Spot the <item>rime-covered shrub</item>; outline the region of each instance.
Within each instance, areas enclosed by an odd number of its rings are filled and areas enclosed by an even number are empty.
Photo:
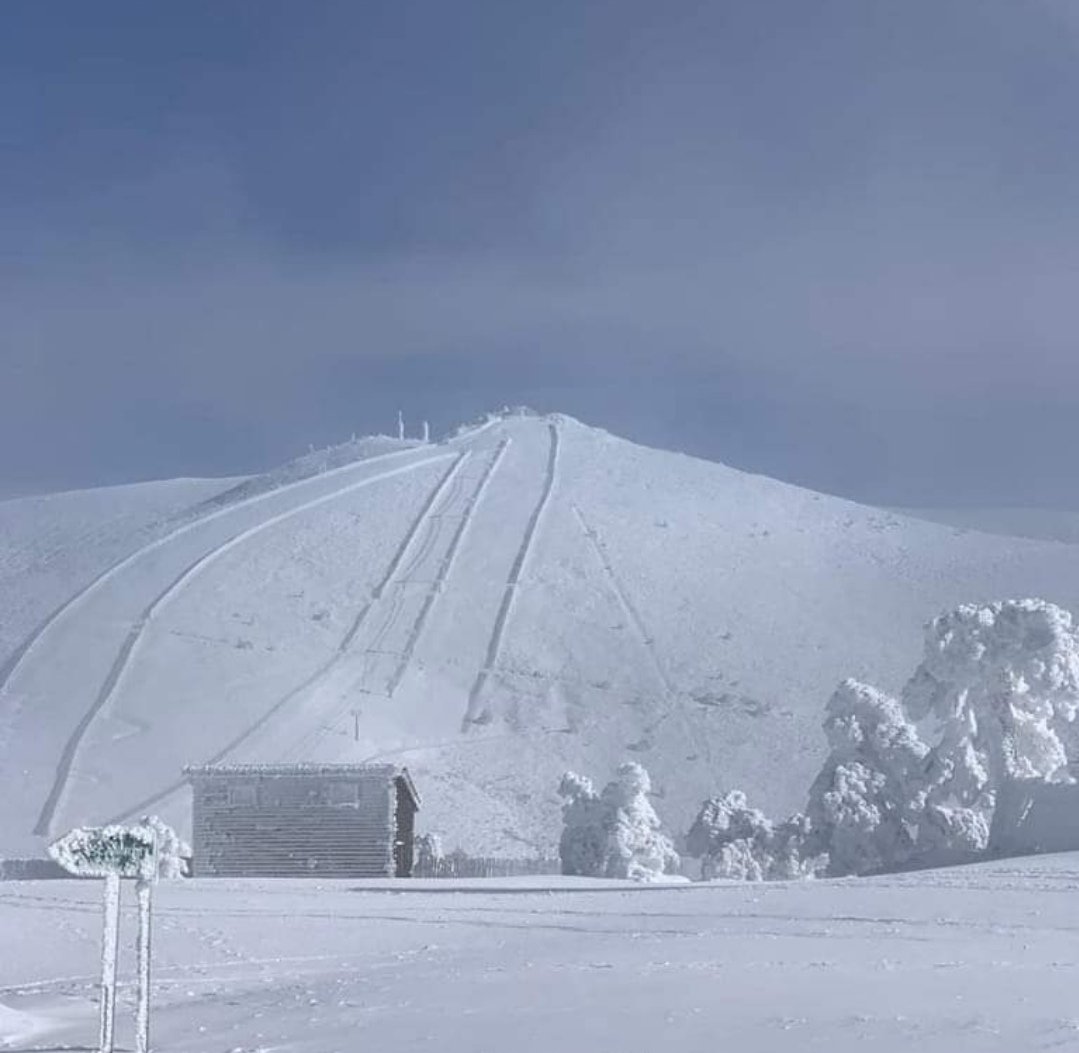
[[[807,813],[820,846],[829,856],[830,874],[862,874],[907,865],[917,850],[918,826],[925,802],[925,776],[928,751],[898,701],[870,686],[849,679],[840,684],[827,705],[824,727],[831,751],[810,790]]]
[[[686,837],[686,853],[702,860],[701,876],[705,881],[717,878],[754,881],[787,879],[813,876],[823,870],[827,860],[821,857],[807,816],[796,815],[779,824],[774,824],[759,810],[749,806],[745,794],[740,791],[731,791],[724,796],[706,800]]]
[[[921,815],[918,830],[917,861],[924,865],[946,865],[950,863],[967,860],[985,851],[988,846],[990,830],[990,821],[983,812],[973,808],[928,803]]]
[[[648,880],[679,870],[680,860],[671,840],[662,832],[660,821],[647,796],[651,789],[650,779],[645,769],[635,762],[626,762],[618,768],[615,779],[606,786],[600,798],[608,823],[608,849],[606,857],[606,876],[642,880]]]
[[[174,879],[185,876],[187,866],[193,855],[191,846],[180,837],[175,830],[157,816],[150,816],[140,819],[140,825],[151,828],[155,832],[156,844],[157,876],[161,879]]]
[[[563,801],[563,828],[559,847],[563,874],[581,876],[600,876],[604,873],[607,836],[601,802],[589,779],[571,772],[564,774],[558,792]]]
[[[433,876],[438,873],[439,865],[444,857],[441,840],[437,834],[431,833],[417,835],[414,839],[414,846],[415,854],[414,871],[420,876]]]
[[[926,627],[924,659],[903,691],[903,701],[914,719],[937,718],[942,735],[930,761],[928,801],[937,807],[974,809],[989,824],[998,788],[1005,779],[1069,780],[1066,743],[1075,743],[1075,720],[1079,707],[1079,635],[1068,612],[1043,600],[1031,599],[960,607],[935,619]],[[966,831],[970,825],[965,819],[960,825]]]
[[[598,795],[590,780],[572,773],[564,775],[558,790],[563,802],[563,831],[559,842],[563,874],[648,880],[677,871],[680,861],[671,841],[662,832],[660,822],[648,799],[650,781],[647,772],[638,764],[629,762],[619,767],[615,779]]]

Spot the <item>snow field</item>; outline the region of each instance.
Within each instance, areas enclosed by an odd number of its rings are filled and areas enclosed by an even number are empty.
[[[155,900],[154,1036],[160,1053],[220,1053],[231,1050],[330,1053],[368,1049],[480,1053],[606,1050],[707,1049],[719,1040],[736,1051],[771,1051],[1001,1053],[1071,1048],[1079,1038],[1074,988],[1079,961],[1074,907],[1079,881],[1074,857],[1058,856],[876,879],[762,885],[637,886],[583,879],[538,878],[477,882],[287,882],[182,881],[160,884]],[[95,990],[100,913],[99,882],[44,882],[0,885],[0,939],[9,952],[0,959],[0,1036],[22,1043],[15,1033],[33,1024],[35,1049],[90,1045],[96,1033]],[[128,897],[121,977],[131,982],[133,921]],[[130,1039],[130,1003],[120,1008],[120,1041]]]

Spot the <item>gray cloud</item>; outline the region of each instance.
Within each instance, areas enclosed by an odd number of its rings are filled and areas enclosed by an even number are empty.
[[[899,502],[1072,503],[1065,443],[1079,367],[1075,352],[1079,219],[1072,201],[1079,146],[1066,134],[1075,40],[1058,32],[1065,8],[995,3],[911,5],[908,14],[828,2],[785,23],[688,6],[660,23],[636,11],[594,73],[572,81],[580,97],[553,100],[543,122],[501,160],[488,140],[474,172],[458,156],[442,170],[406,174],[400,196],[389,173],[378,183],[324,177],[289,191],[267,180],[281,143],[248,148],[197,126],[171,134],[167,150],[70,195],[42,196],[29,211],[16,201],[0,215],[15,250],[2,267],[0,442],[27,452],[6,465],[7,490],[167,474],[247,471],[354,431],[388,425],[399,403],[441,425],[507,401],[563,409],[624,433],[865,499]],[[342,128],[340,116],[310,141],[293,126],[316,171]],[[363,87],[352,66],[334,72],[338,90]],[[1000,465],[1015,463],[1022,478],[1001,478]]]

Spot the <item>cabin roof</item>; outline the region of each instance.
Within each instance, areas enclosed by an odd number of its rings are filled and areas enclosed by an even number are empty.
[[[401,779],[418,809],[420,805],[420,797],[406,768],[389,764],[276,763],[256,764],[219,764],[188,766],[183,769],[183,773],[190,780],[200,780],[209,778],[242,776],[253,777],[303,776],[339,778],[360,777],[364,778]]]

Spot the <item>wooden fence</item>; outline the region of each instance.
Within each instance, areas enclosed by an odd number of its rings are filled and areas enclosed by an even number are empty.
[[[519,876],[561,874],[561,863],[557,857],[513,858],[489,857],[474,857],[458,852],[439,857],[431,857],[421,853],[414,867],[413,876],[419,878],[497,878]]]

